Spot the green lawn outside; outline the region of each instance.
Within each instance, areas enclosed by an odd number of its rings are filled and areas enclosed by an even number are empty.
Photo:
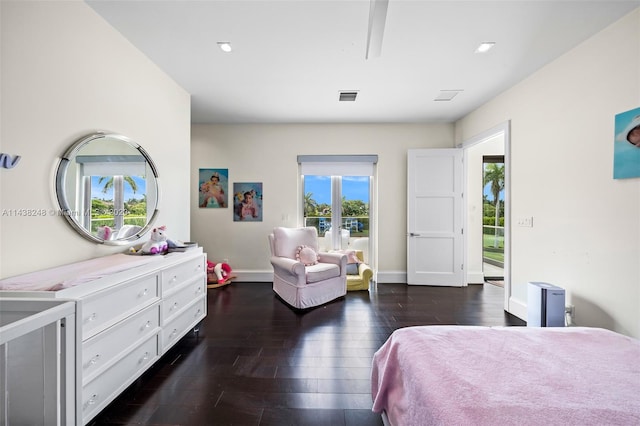
[[[495,235],[489,235],[483,234],[483,257],[494,260],[500,262],[504,262],[504,236],[497,236],[498,245],[497,249],[500,251],[496,251],[495,244]]]
[[[494,248],[495,237],[496,236],[492,235],[483,234],[483,247]],[[498,247],[496,248],[504,248],[504,236],[497,236],[498,243]]]

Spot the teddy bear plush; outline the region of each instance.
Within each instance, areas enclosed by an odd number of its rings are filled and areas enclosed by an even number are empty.
[[[160,227],[154,228],[152,229],[150,239],[143,245],[141,249],[142,253],[147,254],[155,254],[164,253],[168,248],[167,237],[165,233],[166,229],[165,225]]]

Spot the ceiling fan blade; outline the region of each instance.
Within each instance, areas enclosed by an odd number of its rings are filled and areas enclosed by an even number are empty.
[[[365,59],[368,59],[372,57],[379,57],[381,54],[382,45],[388,5],[388,0],[370,0],[369,21]]]

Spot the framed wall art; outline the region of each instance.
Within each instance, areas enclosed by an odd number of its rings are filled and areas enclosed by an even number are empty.
[[[204,208],[224,208],[228,207],[228,169],[206,168],[201,168],[199,171],[199,187],[199,207]]]
[[[253,221],[261,222],[263,217],[262,213],[263,209],[263,183],[234,183],[234,221],[248,222]]]
[[[624,112],[615,115],[614,159],[614,179],[618,179],[640,177],[640,107]]]

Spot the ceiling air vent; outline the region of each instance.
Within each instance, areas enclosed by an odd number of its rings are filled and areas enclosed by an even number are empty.
[[[352,102],[355,101],[358,93],[358,91],[342,91],[340,92],[339,93],[339,101],[342,102],[348,101]]]
[[[444,89],[446,90],[441,90],[440,92],[434,100],[435,101],[451,101],[455,96],[464,91],[461,89]]]

